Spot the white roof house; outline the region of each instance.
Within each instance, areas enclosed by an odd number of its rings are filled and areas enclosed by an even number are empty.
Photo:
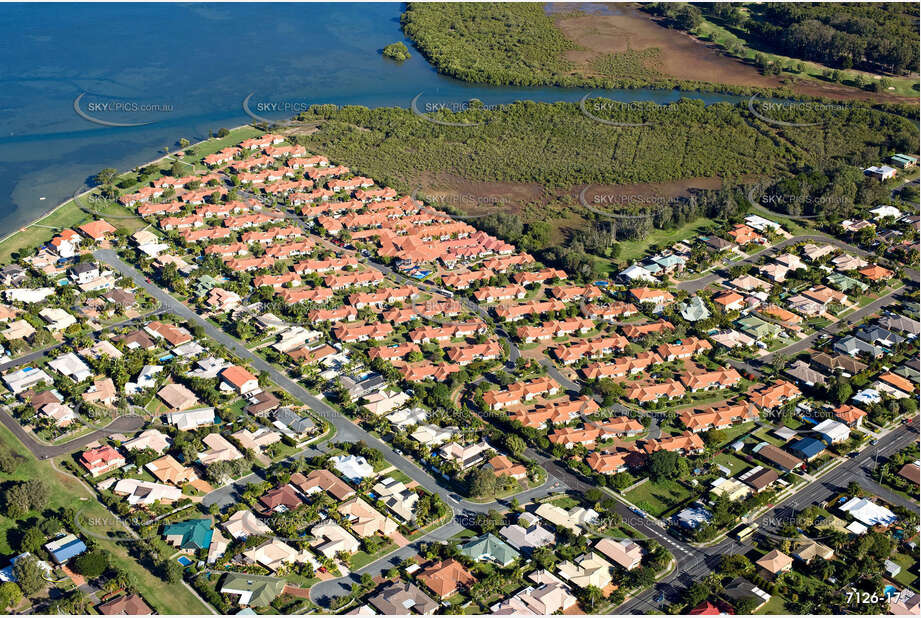
[[[780,224],[757,215],[748,215],[745,219],[746,224],[754,229],[762,232],[767,229],[778,230],[781,228]]]
[[[55,332],[63,330],[77,323],[77,319],[65,310],[60,308],[46,308],[39,311],[39,316],[43,318],[47,323],[48,330]]]
[[[161,500],[173,502],[182,498],[182,491],[179,487],[129,478],[118,480],[113,489],[114,493],[126,496],[128,504],[135,505],[139,504],[148,505]]]
[[[636,264],[633,264],[626,269],[620,272],[619,275],[622,279],[632,281],[644,281],[653,283],[658,281],[648,270]]]
[[[93,374],[89,367],[75,354],[71,352],[59,357],[49,362],[48,366],[65,376],[70,378],[76,382],[81,382],[86,379],[90,378]]]
[[[170,413],[165,415],[168,423],[175,426],[181,430],[191,430],[199,427],[213,424],[215,421],[215,411],[213,407],[206,407],[196,409]]]
[[[55,289],[50,287],[33,289],[21,288],[4,290],[4,295],[7,301],[13,302],[14,301],[28,304],[41,302],[55,293]]]
[[[431,424],[422,424],[409,436],[413,439],[427,446],[437,446],[453,438],[459,431],[457,427],[441,427]]]
[[[892,217],[898,219],[903,213],[896,207],[889,205],[881,205],[869,211],[874,215],[874,220],[880,220],[887,217]]]
[[[364,457],[351,455],[341,455],[331,458],[335,468],[340,474],[349,480],[356,483],[375,474],[373,467],[367,461]]]
[[[425,409],[418,407],[406,408],[393,412],[386,417],[397,429],[402,429],[414,425],[418,425],[422,423],[427,419],[428,413]]]
[[[53,384],[53,380],[44,370],[33,367],[27,367],[5,374],[3,379],[7,386],[14,394],[18,394],[40,383],[49,385]]]
[[[850,436],[850,429],[846,424],[830,419],[826,419],[814,427],[813,431],[819,434],[824,438],[826,442],[833,444],[848,440]]]
[[[841,511],[849,513],[858,521],[866,526],[871,527],[875,525],[890,525],[898,520],[897,516],[889,509],[863,498],[854,497],[840,507]]]

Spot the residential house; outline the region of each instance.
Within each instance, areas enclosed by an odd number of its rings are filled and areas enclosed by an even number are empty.
[[[613,565],[594,552],[588,552],[570,561],[566,561],[558,565],[558,571],[561,578],[582,589],[592,586],[602,590],[612,583]]]
[[[368,603],[378,610],[383,615],[407,615],[411,609],[414,614],[427,615],[434,614],[440,605],[429,597],[420,589],[412,583],[399,581],[386,585],[375,595],[368,599]]]
[[[250,536],[256,536],[269,535],[273,532],[267,525],[257,518],[253,512],[247,509],[243,509],[233,513],[222,525],[226,532],[230,534],[233,539],[238,540],[245,539]]]
[[[329,559],[335,559],[338,552],[344,552],[348,554],[353,554],[359,550],[361,544],[343,528],[330,519],[326,519],[311,528],[311,535],[316,538],[313,549]]]
[[[480,561],[489,562],[502,567],[506,567],[516,560],[519,556],[518,552],[507,544],[491,534],[487,534],[479,537],[476,537],[465,543],[459,549],[460,553],[474,561]]]
[[[193,552],[200,550],[207,550],[210,546],[214,531],[211,526],[211,520],[206,518],[181,521],[166,525],[162,532],[166,542],[177,547],[182,551]]]
[[[641,563],[643,552],[642,548],[636,542],[629,539],[615,540],[607,537],[597,541],[593,549],[610,559],[617,565],[629,571],[639,566]]]
[[[467,588],[476,582],[476,578],[459,562],[454,559],[437,562],[425,567],[417,573],[416,577],[435,593],[437,598],[445,599],[457,593],[459,588]]]
[[[791,570],[793,565],[793,559],[789,556],[775,549],[763,556],[755,562],[759,572],[764,578],[770,581],[774,580],[780,575]]]
[[[239,595],[238,604],[244,607],[268,607],[283,591],[287,584],[284,579],[260,575],[237,573],[228,573],[225,577],[220,589],[221,594],[234,595]]]
[[[97,477],[122,467],[126,462],[124,456],[111,446],[107,445],[103,445],[84,451],[80,456],[79,461],[90,473],[93,477]]]

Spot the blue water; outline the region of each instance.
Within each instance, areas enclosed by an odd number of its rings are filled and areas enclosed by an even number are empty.
[[[884,595],[887,597],[896,596],[894,595],[898,594],[898,589],[894,586],[890,585],[886,585],[884,589]]]
[[[0,36],[4,50],[0,58],[0,224],[0,235],[10,232],[67,199],[102,167],[129,169],[163,155],[164,146],[175,152],[178,138],[203,139],[219,128],[237,126],[252,121],[242,110],[242,102],[251,92],[250,109],[288,106],[292,112],[260,114],[275,119],[292,117],[300,107],[318,103],[406,107],[421,92],[420,110],[428,103],[460,104],[475,97],[490,105],[525,99],[541,101],[579,100],[586,92],[580,89],[495,87],[470,85],[439,75],[413,50],[411,59],[399,65],[382,57],[378,50],[395,41],[404,40],[399,25],[402,3],[298,4],[176,4],[170,3],[24,4],[0,4]],[[73,106],[80,93],[87,93],[78,106],[85,112],[95,105],[159,105],[163,111],[93,113],[97,117],[116,122],[154,122],[137,128],[99,126],[77,115]],[[740,99],[725,95],[636,90],[630,91],[598,91],[618,100],[668,102],[690,95],[708,102]]]
[[[177,558],[177,562],[184,566],[188,566],[192,564],[192,560],[185,556],[181,556]]]

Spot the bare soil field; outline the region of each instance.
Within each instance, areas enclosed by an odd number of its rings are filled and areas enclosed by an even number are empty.
[[[606,55],[656,48],[660,50],[654,70],[668,78],[743,86],[774,88],[786,85],[799,94],[840,99],[899,102],[913,102],[917,99],[882,93],[873,93],[835,84],[802,78],[791,85],[789,78],[782,82],[780,77],[762,75],[757,68],[722,53],[715,44],[703,42],[683,32],[659,25],[651,16],[628,4],[606,3],[592,6],[604,8],[577,15],[572,10],[582,5],[552,4],[549,12],[559,14],[555,25],[582,49],[568,51],[565,57],[576,65],[575,74],[598,76],[592,62]]]

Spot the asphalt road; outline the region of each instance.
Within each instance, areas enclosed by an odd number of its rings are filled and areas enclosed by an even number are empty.
[[[140,429],[144,424],[144,419],[135,415],[120,416],[103,428],[58,445],[47,444],[36,439],[32,433],[25,431],[21,424],[12,417],[6,409],[0,408],[0,422],[12,433],[39,459],[46,459],[70,454],[79,450],[91,443],[114,433],[129,433]]]

